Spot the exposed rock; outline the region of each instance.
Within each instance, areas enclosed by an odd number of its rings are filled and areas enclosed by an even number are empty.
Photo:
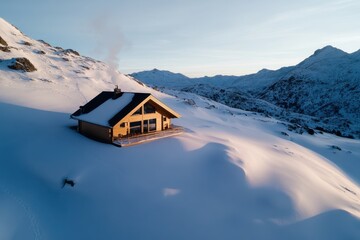
[[[39,50],[35,50],[34,52],[38,54],[42,54],[42,55],[47,53],[43,52],[45,51]]]
[[[285,132],[281,131],[281,134],[285,136],[289,136],[290,135]]]
[[[62,58],[63,60],[68,62],[70,60],[67,58]]]
[[[0,44],[6,46],[8,46],[7,42],[0,36]]]
[[[49,47],[51,47],[51,45],[43,40],[38,40],[38,42],[40,42]]]
[[[73,70],[74,73],[80,74],[84,74],[84,72],[79,70]]]
[[[329,147],[335,150],[341,151],[342,150],[339,146],[333,145]]]
[[[308,128],[305,130],[309,133],[307,134],[314,135],[315,133],[315,131],[313,129],[309,128]]]
[[[89,70],[90,68],[87,66],[81,65],[82,68]]]
[[[79,56],[81,55],[76,51],[72,49],[67,49],[62,52],[67,55],[69,54],[73,54]]]
[[[47,79],[41,78],[39,78],[39,80],[44,82],[51,83],[52,83],[52,81]]]
[[[7,52],[11,52],[9,47],[7,46],[0,46],[0,51]]]
[[[25,41],[23,41],[22,44],[27,46],[31,46],[33,45],[29,42]]]
[[[192,99],[184,99],[184,102],[192,106],[196,106],[196,104],[194,100]]]
[[[32,72],[37,70],[33,64],[26,58],[16,58],[12,59],[12,64],[8,66],[10,69],[17,70],[22,70],[26,72]]]

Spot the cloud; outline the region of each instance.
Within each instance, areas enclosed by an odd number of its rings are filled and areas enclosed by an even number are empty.
[[[164,187],[163,192],[164,197],[169,197],[174,196],[180,193],[180,190],[175,188],[165,188]]]

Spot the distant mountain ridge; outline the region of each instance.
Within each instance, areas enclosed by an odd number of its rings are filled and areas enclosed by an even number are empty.
[[[360,50],[350,54],[331,46],[327,46],[317,50],[310,56],[295,66],[286,67],[276,70],[263,69],[257,73],[243,76],[220,76],[196,78],[183,77],[180,82],[174,75],[167,71],[165,76],[161,70],[147,71],[131,74],[132,76],[149,85],[158,87],[176,89],[195,93],[234,107],[246,110],[261,112],[278,118],[321,129],[341,135],[360,137]],[[307,121],[302,118],[291,116],[293,112],[297,116],[309,116],[311,120]]]

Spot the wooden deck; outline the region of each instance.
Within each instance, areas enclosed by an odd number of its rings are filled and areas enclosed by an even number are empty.
[[[126,137],[121,138],[114,141],[113,144],[116,146],[120,147],[124,147],[131,146],[139,144],[156,140],[160,139],[179,135],[183,133],[184,129],[183,128],[178,126],[174,126],[169,129],[161,131],[144,134]]]

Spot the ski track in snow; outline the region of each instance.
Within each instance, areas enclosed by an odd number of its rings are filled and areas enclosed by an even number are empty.
[[[78,91],[84,99],[86,104],[88,101],[85,95],[82,91],[79,86],[79,78],[75,78],[76,80],[76,87]]]

